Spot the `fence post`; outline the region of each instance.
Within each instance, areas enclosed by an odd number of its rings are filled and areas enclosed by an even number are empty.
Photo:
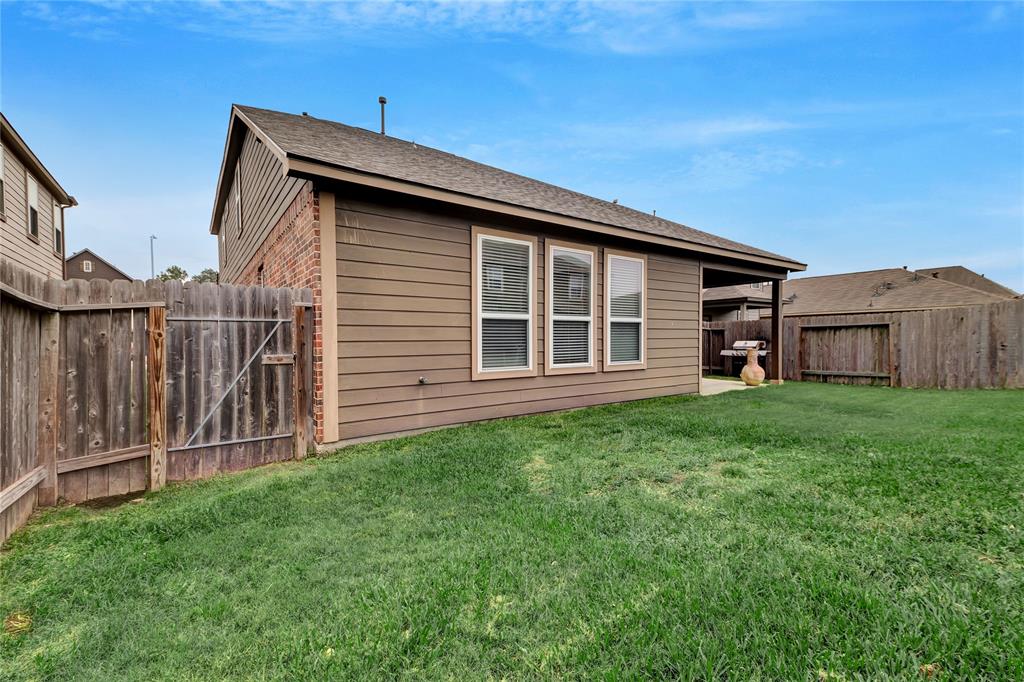
[[[41,314],[40,323],[39,394],[37,456],[38,465],[45,469],[46,477],[39,485],[37,496],[38,504],[51,507],[57,503],[58,489],[56,458],[59,401],[58,397],[59,379],[59,339],[60,317],[59,312]]]
[[[306,431],[308,404],[308,396],[306,388],[306,356],[307,352],[306,335],[306,309],[304,305],[294,306],[293,337],[294,360],[293,365],[294,423],[294,458],[300,460],[305,457],[308,445],[308,439]]]
[[[784,327],[784,321],[782,295],[783,280],[778,279],[773,281],[772,301],[771,336],[772,351],[771,356],[771,384],[783,384]]]
[[[166,372],[165,339],[166,316],[164,307],[149,307],[148,312],[148,390],[150,447],[149,466],[149,488],[154,491],[162,488],[166,480],[166,459],[167,455],[166,432]]]

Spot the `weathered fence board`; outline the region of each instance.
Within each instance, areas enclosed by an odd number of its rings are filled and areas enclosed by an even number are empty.
[[[311,291],[171,282],[42,280],[0,258],[0,448],[0,542],[23,523],[37,503],[52,504],[59,498],[72,503],[161,487],[164,481],[192,479],[294,457],[305,449],[304,435],[311,419],[308,402],[296,413],[295,406],[311,389],[297,390],[296,381],[309,382],[311,327],[304,325],[295,333],[296,306],[311,306]],[[265,365],[259,360],[264,353],[295,359],[290,363]]]
[[[850,315],[831,315],[785,318],[783,369],[783,378],[852,383],[890,383],[895,386],[927,388],[1024,388],[1024,300],[1016,299],[992,304],[923,311]],[[706,329],[723,329],[726,349],[738,339],[766,340],[771,351],[770,319],[705,324]]]
[[[39,485],[46,480],[50,466],[44,457],[40,459],[40,427],[46,428],[46,419],[40,418],[39,409],[46,406],[45,394],[40,394],[40,368],[43,363],[41,342],[44,322],[54,312],[55,302],[46,300],[47,293],[44,280],[0,260],[0,542],[24,523],[36,505]]]

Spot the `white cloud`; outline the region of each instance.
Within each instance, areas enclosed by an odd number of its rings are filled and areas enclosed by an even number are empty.
[[[792,149],[771,149],[764,148],[748,153],[740,153],[735,151],[719,150],[696,155],[689,170],[684,175],[685,188],[703,191],[719,191],[739,188],[750,184],[762,176],[782,173],[806,162],[802,155]]]
[[[757,32],[775,31],[804,23],[811,13],[807,6],[792,4],[765,4],[754,7],[725,4],[659,2],[530,2],[505,0],[450,2],[436,0],[389,2],[372,1],[344,2],[237,2],[210,0],[203,2],[141,2],[42,3],[24,6],[23,12],[59,30],[80,37],[108,40],[118,36],[129,40],[133,21],[158,21],[183,31],[268,43],[306,44],[340,40],[362,44],[398,39],[407,44],[442,39],[492,40],[518,36],[556,47],[608,51],[623,54],[651,54],[712,47],[728,42],[735,33],[748,37]]]
[[[603,124],[576,124],[567,127],[571,142],[608,148],[647,149],[661,149],[713,145],[740,138],[746,139],[798,129],[805,126],[791,121],[753,116],[738,116],[683,120],[673,120],[670,114],[657,119]]]

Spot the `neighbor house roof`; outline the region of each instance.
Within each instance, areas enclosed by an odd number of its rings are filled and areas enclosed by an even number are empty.
[[[763,283],[760,289],[755,289],[749,284],[732,285],[709,288],[702,291],[702,301],[706,304],[716,304],[721,305],[746,303],[750,305],[771,305],[772,287],[771,283]]]
[[[1018,296],[1017,292],[963,266],[958,265],[930,268],[922,268],[917,270],[918,273],[927,275],[998,295],[1007,296]]]
[[[371,178],[385,178],[411,186],[431,188],[466,197],[475,197],[509,207],[520,207],[598,225],[621,228],[637,235],[650,235],[682,248],[691,245],[741,259],[761,259],[771,265],[789,270],[804,270],[804,264],[780,255],[711,234],[653,215],[479,163],[413,142],[319,118],[235,105],[232,122],[236,115],[266,141],[289,171],[317,175],[327,166],[350,174],[327,176],[358,182]],[[229,134],[211,229],[216,230],[216,219],[226,198],[225,167],[230,173],[231,138]]]
[[[1015,296],[994,294],[929,276],[925,273],[899,268],[794,279],[786,281],[783,286],[784,314],[788,316],[814,314],[830,314],[899,311],[940,308],[991,303],[1011,299]]]
[[[99,261],[118,273],[128,280],[132,280],[135,279],[105,259],[99,256],[86,247],[72,254],[66,258],[66,262],[70,263],[74,260],[87,255],[93,260]]]
[[[17,155],[30,171],[50,192],[58,203],[64,206],[76,206],[77,202],[74,197],[68,194],[39,159],[12,125],[4,114],[0,112],[0,133],[5,151],[9,151]]]

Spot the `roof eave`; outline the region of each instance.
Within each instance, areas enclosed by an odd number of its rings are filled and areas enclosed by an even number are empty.
[[[590,231],[606,233],[637,241],[652,243],[725,258],[754,263],[790,272],[806,271],[806,263],[751,254],[725,248],[701,244],[682,239],[666,237],[618,226],[573,217],[456,192],[330,164],[311,158],[287,152],[285,161],[288,175],[308,177],[315,176],[357,184],[508,214]]]
[[[66,191],[42,163],[2,112],[0,112],[0,129],[5,137],[9,138],[14,151],[31,169],[42,181],[62,206],[69,207],[78,205],[77,200]]]
[[[219,225],[218,218],[222,212],[227,199],[226,195],[231,185],[229,179],[233,176],[234,162],[241,151],[242,138],[236,123],[240,122],[247,129],[259,138],[280,161],[287,173],[287,158],[283,150],[267,135],[242,111],[237,104],[232,104],[227,135],[216,187],[214,204],[210,221],[209,232],[215,235],[219,233]]]

